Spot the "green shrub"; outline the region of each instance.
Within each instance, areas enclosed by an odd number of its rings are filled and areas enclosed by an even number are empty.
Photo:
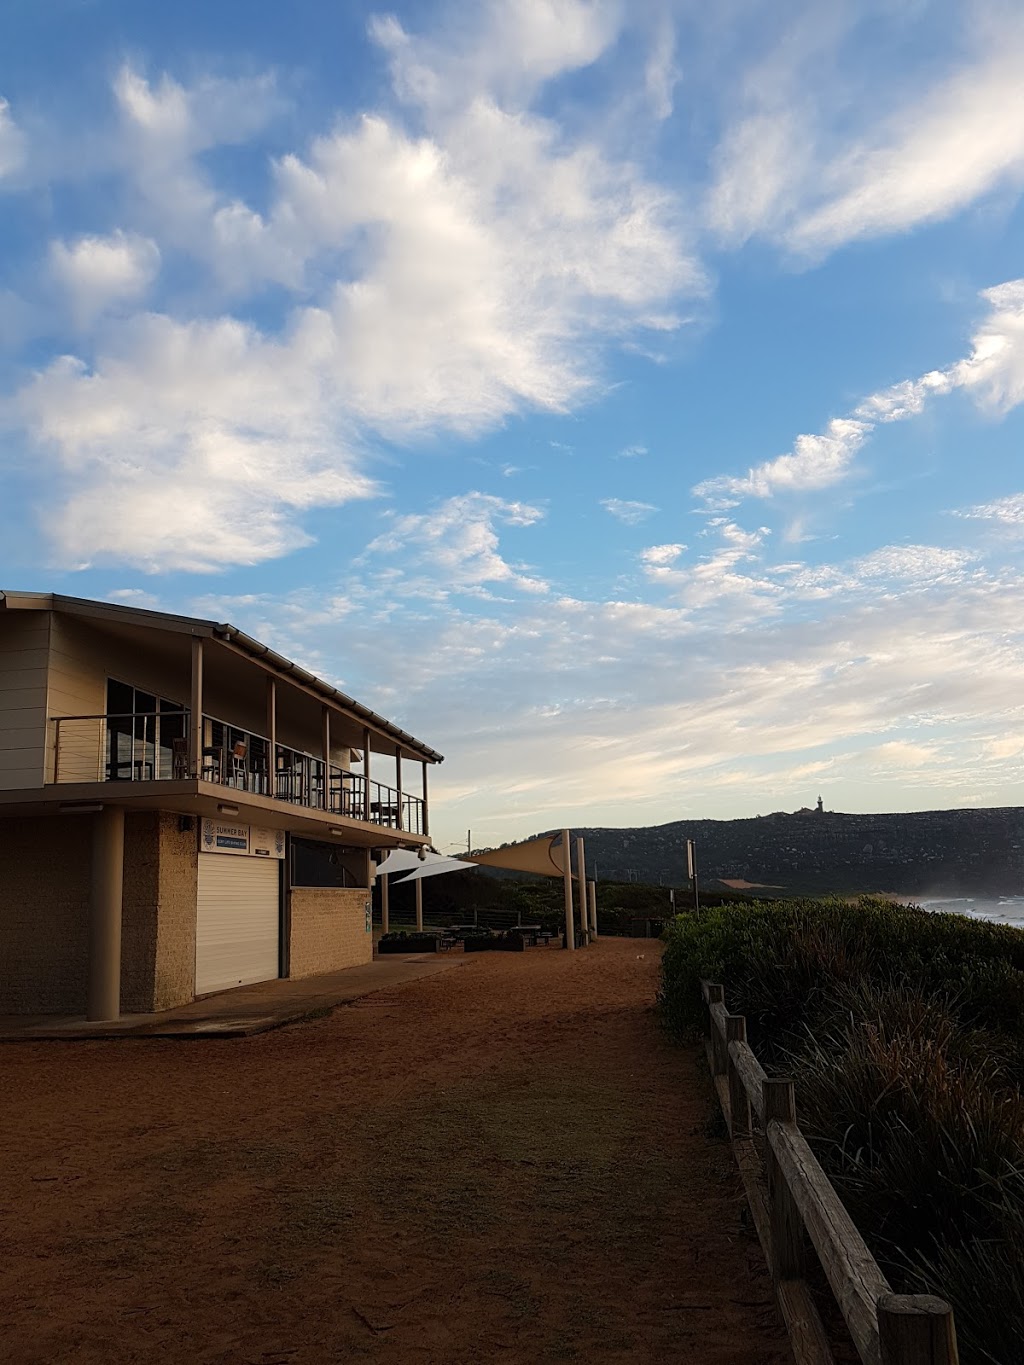
[[[896,1288],[945,1295],[962,1318],[963,1361],[1011,1362],[1024,1339],[1024,1094],[1024,932],[865,897],[858,903],[806,900],[719,907],[674,919],[666,933],[660,1000],[665,1022],[678,1035],[692,1036],[702,1020],[701,977],[724,983],[729,1010],[746,1015],[750,1040],[768,1071],[794,1075],[801,1127]]]

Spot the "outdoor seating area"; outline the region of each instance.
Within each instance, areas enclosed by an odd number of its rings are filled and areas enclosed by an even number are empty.
[[[204,714],[198,777],[208,782],[361,821],[416,834],[425,833],[423,799],[366,777],[364,773],[325,763],[324,757],[270,741],[267,737]],[[55,782],[108,781],[128,782],[181,781],[191,777],[190,712],[179,708],[173,711],[161,700],[156,711],[55,718]]]

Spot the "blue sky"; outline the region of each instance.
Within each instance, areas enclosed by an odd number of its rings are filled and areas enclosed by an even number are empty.
[[[7,0],[0,23],[0,582],[227,618],[327,676],[447,753],[434,782],[435,841],[494,843],[553,826],[739,816],[814,803],[849,812],[1020,803],[1023,749],[1024,372],[1024,14],[1016,3],[615,0],[495,0],[375,7],[310,0],[141,5],[132,0]]]

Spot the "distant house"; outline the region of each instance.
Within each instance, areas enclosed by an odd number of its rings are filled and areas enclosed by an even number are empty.
[[[49,594],[0,592],[0,1013],[87,1013],[91,1019],[168,1008],[209,992],[281,976],[301,977],[368,962],[372,957],[369,904],[375,861],[394,848],[428,843],[427,769],[443,756],[372,711],[228,624]]]

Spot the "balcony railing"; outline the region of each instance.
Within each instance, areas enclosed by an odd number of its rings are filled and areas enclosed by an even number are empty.
[[[267,796],[299,806],[419,835],[423,835],[423,799],[325,762],[323,758],[277,743],[272,766],[268,761],[272,745],[267,738],[204,715],[200,772],[193,772],[188,711],[159,711],[54,718],[54,782],[62,783],[181,781],[196,777],[230,788]]]

